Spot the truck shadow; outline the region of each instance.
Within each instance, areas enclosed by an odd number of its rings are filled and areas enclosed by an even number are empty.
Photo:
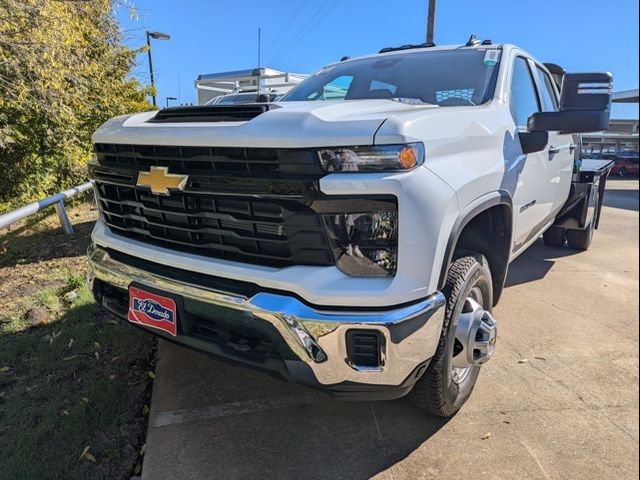
[[[229,365],[179,346],[161,342],[157,381],[154,391],[154,406],[151,418],[144,469],[146,478],[176,478],[188,467],[194,478],[206,478],[208,472],[216,471],[216,478],[255,478],[366,479],[383,472],[404,459],[446,425],[448,420],[427,416],[407,399],[382,402],[342,402],[310,389],[274,379],[264,374]],[[162,425],[162,418],[174,418],[175,412],[188,419],[185,423]],[[170,444],[181,446],[178,451],[168,448]]]
[[[545,246],[541,238],[524,253],[510,265],[505,285],[506,288],[542,279],[547,275],[554,265],[556,259],[574,255],[582,252],[565,247],[561,248]]]
[[[604,198],[603,204],[608,207],[633,211],[639,211],[639,190],[621,189],[615,189],[615,183],[607,188]]]
[[[85,254],[90,243],[90,237],[95,221],[91,220],[73,224],[74,234],[66,235],[60,226],[51,227],[41,232],[24,235],[23,228],[4,234],[0,234],[0,268],[36,263],[43,261],[71,257],[76,257]]]

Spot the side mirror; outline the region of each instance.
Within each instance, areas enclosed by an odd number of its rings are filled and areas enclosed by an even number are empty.
[[[535,132],[519,132],[518,134],[523,154],[529,154],[541,151],[545,149],[547,145],[549,140],[549,136],[548,132],[537,131]]]
[[[602,131],[609,127],[609,123],[612,92],[612,75],[608,73],[580,73],[576,74],[566,74],[563,80],[561,92],[560,112],[542,112],[534,113],[528,120],[528,131],[533,132],[539,132],[558,131],[564,134],[571,134]]]

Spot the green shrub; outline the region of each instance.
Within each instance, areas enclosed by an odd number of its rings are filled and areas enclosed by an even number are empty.
[[[114,16],[115,0],[0,0],[0,166],[2,173],[0,184],[0,211],[69,187],[86,180],[86,164],[92,154],[90,137],[98,126],[113,116],[152,109],[146,98],[147,90],[129,76],[138,52],[124,46],[119,26]]]

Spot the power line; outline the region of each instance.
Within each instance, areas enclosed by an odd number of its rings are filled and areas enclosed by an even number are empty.
[[[272,56],[271,62],[275,62],[277,60],[302,38],[313,22],[318,16],[323,9],[328,5],[331,0],[325,0],[317,10],[313,14],[302,27],[298,30],[287,44],[274,56]]]
[[[325,13],[321,16],[317,23],[320,24],[335,7],[336,9],[337,5],[343,0],[336,0],[335,4],[334,4],[327,9]]]
[[[302,0],[297,7],[292,13],[288,19],[283,25],[278,32],[271,42],[269,43],[265,49],[265,55],[271,51],[283,36],[287,29],[297,18],[309,2],[311,0]]]
[[[270,62],[272,63],[278,60],[294,46],[327,16],[329,12],[335,8],[342,0],[337,0],[326,10],[318,21],[314,23],[314,21],[329,3],[332,0],[326,0],[320,7],[304,25],[294,36],[286,46],[276,55],[271,58]]]

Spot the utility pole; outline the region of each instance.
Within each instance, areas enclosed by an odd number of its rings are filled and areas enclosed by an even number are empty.
[[[435,14],[436,0],[429,0],[428,8],[427,29],[426,39],[426,43],[434,43],[434,36],[435,18]]]

